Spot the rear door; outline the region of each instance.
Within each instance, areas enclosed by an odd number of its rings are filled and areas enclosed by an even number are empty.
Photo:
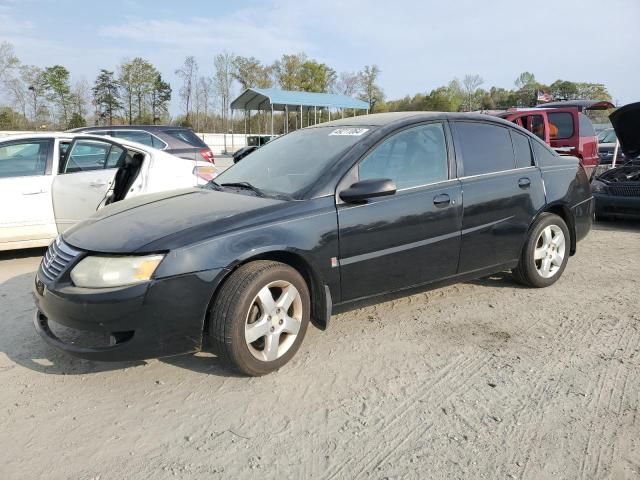
[[[541,172],[534,164],[528,136],[512,128],[486,122],[459,121],[453,123],[456,154],[461,175],[463,202],[463,214],[459,273],[466,273],[512,262],[518,259],[530,224],[537,211],[545,204],[545,198]]]
[[[566,154],[576,156],[580,156],[579,143],[579,120],[577,107],[567,107],[565,108],[556,108],[547,110],[546,113],[548,120],[550,132],[550,139],[547,143],[561,154]]]
[[[460,185],[450,170],[445,125],[439,122],[412,127],[391,135],[363,158],[343,181],[338,191],[359,180],[379,178],[388,178],[395,182],[398,191],[393,195],[370,200],[364,204],[347,204],[337,199],[339,234],[342,299],[346,301],[392,291],[444,278],[455,274],[459,258],[461,215],[461,196]]]
[[[50,239],[56,235],[51,198],[52,168],[54,157],[54,138],[34,138],[3,142],[0,147],[0,244],[12,242]]]
[[[60,171],[53,181],[53,204],[56,222],[58,230],[62,232],[76,223],[85,219],[95,212],[109,191],[118,167],[126,155],[126,150],[119,144],[105,140],[78,138],[72,141],[60,166]]]

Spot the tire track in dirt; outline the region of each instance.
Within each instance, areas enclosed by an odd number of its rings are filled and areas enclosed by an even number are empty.
[[[425,428],[420,430],[417,427],[408,431],[394,431],[394,427],[412,410],[408,406],[419,402],[432,404],[435,408],[463,389],[471,379],[475,377],[489,361],[489,355],[479,356],[470,358],[462,354],[457,357],[456,361],[447,368],[434,380],[407,397],[392,413],[379,421],[376,425],[376,444],[379,445],[385,432],[391,432],[392,438],[385,443],[393,445],[386,450],[371,449],[362,457],[358,459],[352,458],[338,466],[338,468],[327,476],[328,479],[343,478],[342,472],[349,466],[348,478],[357,478],[365,473],[369,468],[375,468],[405,443],[420,434],[425,432],[431,427],[432,423],[427,424]],[[445,391],[435,390],[442,384],[454,386]]]
[[[626,384],[631,371],[617,355],[622,340],[626,338],[626,344],[619,356],[626,358],[632,345],[631,350],[636,349],[638,344],[637,336],[634,331],[630,336],[625,335],[629,329],[628,326],[619,337],[618,341],[609,359],[609,363],[601,376],[603,379],[596,402],[589,403],[594,406],[589,427],[590,433],[581,464],[580,478],[601,478],[602,456],[613,458],[615,445],[617,438],[617,425],[610,421],[602,422],[598,433],[593,432],[597,426],[596,421],[600,418],[598,413],[605,409],[611,414],[611,406],[614,400],[619,404],[615,412],[616,421],[620,416],[626,393]],[[616,386],[622,373],[625,378],[622,388],[616,394]],[[603,399],[603,393],[605,386],[609,386],[608,399],[606,393]],[[597,441],[594,445],[594,435]],[[611,378],[612,382],[606,382]],[[611,465],[610,461],[606,464]]]
[[[518,461],[518,457],[525,457],[524,464],[520,474],[523,474],[527,466],[530,455],[531,443],[537,432],[543,412],[539,411],[549,387],[548,374],[556,369],[566,361],[566,356],[562,354],[570,348],[572,353],[590,332],[592,324],[587,325],[579,339],[569,334],[575,330],[580,319],[574,318],[562,319],[550,338],[554,339],[551,349],[545,352],[546,357],[556,359],[551,365],[543,365],[531,380],[533,387],[529,392],[522,391],[524,398],[520,401],[521,406],[517,411],[512,421],[511,427],[505,433],[506,452],[503,458],[508,460],[495,468],[495,476],[505,476],[509,474],[506,470],[507,465],[513,465]],[[520,425],[524,427],[519,435],[515,435]],[[534,416],[539,416],[539,421],[533,422]],[[567,338],[572,338],[571,344],[567,344]],[[515,441],[509,441],[515,436]]]

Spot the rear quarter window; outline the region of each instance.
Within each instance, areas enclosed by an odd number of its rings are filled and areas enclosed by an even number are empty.
[[[512,130],[511,134],[516,162],[516,168],[526,168],[534,165],[529,140],[525,135]]]
[[[596,136],[596,133],[592,123],[589,118],[585,115],[579,112],[579,135],[582,137],[589,137]]]
[[[532,141],[533,150],[538,166],[543,167],[557,165],[560,158],[556,153],[544,144],[537,141]]]
[[[174,130],[165,130],[162,132],[170,136],[188,144],[195,147],[205,148],[206,144],[191,130],[176,129]]]
[[[550,139],[566,139],[571,137],[574,135],[573,114],[566,112],[549,112],[548,117],[550,132]]]

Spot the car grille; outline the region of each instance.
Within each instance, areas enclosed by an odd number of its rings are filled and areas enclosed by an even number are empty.
[[[609,193],[614,196],[635,197],[640,197],[640,185],[609,185]]]
[[[72,262],[81,252],[73,248],[68,245],[58,237],[49,247],[46,252],[40,265],[40,269],[44,277],[49,280],[52,281],[56,280],[67,268]]]

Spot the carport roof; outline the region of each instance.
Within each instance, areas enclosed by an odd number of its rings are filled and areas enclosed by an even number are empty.
[[[313,92],[291,91],[282,90],[271,88],[250,88],[246,90],[231,103],[231,109],[236,110],[270,110],[272,105],[274,110],[283,111],[287,107],[297,108],[302,107],[310,108],[314,107],[358,109],[365,110],[370,107],[366,102],[343,95]]]

